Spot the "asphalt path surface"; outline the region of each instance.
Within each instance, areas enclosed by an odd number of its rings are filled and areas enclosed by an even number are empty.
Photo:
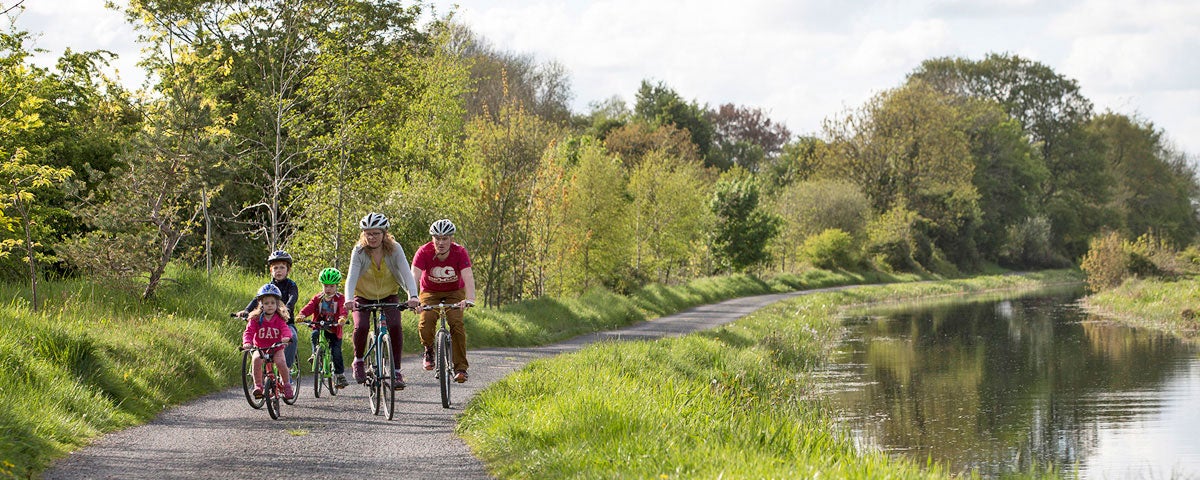
[[[362,478],[372,476],[459,480],[491,478],[484,466],[454,432],[456,416],[474,393],[536,359],[573,351],[598,341],[645,340],[681,335],[724,325],[778,300],[832,288],[740,298],[694,308],[620,329],[584,335],[561,343],[541,347],[468,350],[471,366],[469,382],[454,385],[452,409],[442,409],[436,378],[420,367],[420,357],[411,355],[401,359],[408,388],[397,392],[395,419],[371,415],[366,388],[352,383],[337,396],[312,397],[311,375],[304,378],[296,405],[282,405],[281,420],[271,420],[265,411],[250,408],[240,387],[221,391],[167,410],[147,424],[104,435],[89,446],[68,455],[42,474],[45,479],[111,478],[116,479],[215,478]]]

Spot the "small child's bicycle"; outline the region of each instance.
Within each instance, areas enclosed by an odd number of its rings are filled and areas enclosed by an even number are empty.
[[[438,314],[439,327],[435,336],[435,376],[439,381],[442,404],[443,408],[450,408],[451,402],[451,386],[454,375],[453,364],[451,360],[451,336],[447,324],[446,311],[461,308],[456,304],[448,304],[440,303],[436,305],[426,305],[419,307],[422,311],[436,310]]]
[[[312,359],[312,364],[314,387],[314,397],[319,399],[323,388],[332,396],[337,396],[339,387],[335,383],[333,360],[332,352],[324,331],[332,331],[339,323],[335,320],[322,319],[324,320],[302,322],[314,330],[321,331],[317,336],[318,341],[314,348]]]
[[[283,397],[280,387],[281,380],[277,375],[276,368],[272,356],[288,343],[286,342],[278,342],[268,347],[262,348],[254,346],[242,349],[246,354],[251,356],[257,351],[263,358],[263,389],[262,398],[258,401],[265,403],[269,416],[273,419],[278,419],[280,415],[280,401]],[[248,396],[253,399],[253,394]]]

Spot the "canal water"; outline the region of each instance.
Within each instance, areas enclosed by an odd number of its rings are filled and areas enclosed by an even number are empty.
[[[1200,478],[1200,362],[1197,349],[1166,335],[1125,327],[1088,316],[1075,305],[1082,292],[1071,290],[1020,298],[967,301],[858,312],[847,320],[848,334],[830,365],[817,374],[821,397],[829,401],[846,432],[863,448],[908,456],[922,463],[931,458],[957,472],[976,470],[986,478],[1050,466],[1069,477],[1093,479],[1140,478]]]

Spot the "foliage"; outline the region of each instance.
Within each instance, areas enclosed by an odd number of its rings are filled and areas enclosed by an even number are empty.
[[[800,248],[802,257],[815,267],[825,269],[850,268],[856,265],[856,245],[851,234],[836,228],[830,228],[818,234],[808,237]]]
[[[652,152],[658,152],[688,162],[698,162],[701,158],[697,149],[686,130],[681,130],[672,125],[657,125],[641,121],[634,121],[608,131],[603,143],[609,152],[620,157],[626,168],[631,170],[637,168],[645,157]]]
[[[785,271],[798,260],[799,248],[809,237],[830,229],[837,229],[854,237],[862,237],[867,223],[873,216],[868,199],[855,185],[845,181],[833,180],[813,180],[793,183],[769,201],[770,209],[783,220],[780,233],[773,243],[772,250]]]
[[[633,268],[637,275],[655,282],[670,283],[675,276],[685,278],[695,275],[685,270],[704,241],[704,234],[714,220],[706,206],[708,186],[704,180],[704,172],[699,162],[676,158],[661,150],[654,150],[630,173],[628,189],[632,200],[631,206],[634,256]]]
[[[768,159],[778,156],[783,146],[791,137],[791,132],[782,124],[773,122],[762,109],[737,106],[729,103],[720,105],[715,111],[708,112],[714,128],[715,143],[709,163],[723,170],[737,164],[751,172],[757,172]]]
[[[1125,247],[1125,242],[1121,237],[1119,233],[1114,231],[1094,238],[1090,243],[1089,250],[1081,261],[1080,268],[1086,273],[1089,289],[1094,292],[1100,291],[1120,285],[1124,280],[1130,276],[1130,254]]]
[[[580,293],[601,286],[623,293],[639,285],[624,277],[632,258],[634,237],[630,232],[629,199],[626,190],[626,175],[619,160],[607,153],[597,140],[585,138],[578,151],[578,163],[572,170],[563,213],[563,229],[555,240],[565,265],[562,281],[567,292]]]
[[[705,108],[694,102],[687,102],[676,92],[662,82],[653,85],[644,79],[636,95],[636,103],[634,109],[635,117],[643,121],[659,125],[671,125],[690,134],[692,142],[696,147],[700,156],[705,159],[706,165],[713,166],[709,158],[710,153],[714,147],[715,131],[713,124],[705,113]]]
[[[725,173],[717,183],[708,206],[717,218],[710,240],[718,264],[724,271],[743,272],[754,266],[767,262],[770,258],[767,246],[779,232],[781,220],[760,205],[758,184],[745,171],[735,168]]]
[[[919,217],[917,213],[902,206],[897,206],[871,221],[866,227],[867,239],[864,249],[865,253],[870,256],[872,262],[888,271],[915,271],[921,268],[914,258],[914,254],[918,249],[918,232],[915,227]]]

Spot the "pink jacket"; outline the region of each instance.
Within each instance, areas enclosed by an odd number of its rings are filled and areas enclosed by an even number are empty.
[[[286,321],[279,313],[276,313],[269,318],[263,319],[264,315],[260,315],[249,319],[243,337],[243,344],[251,344],[261,348],[268,347],[280,341],[285,337],[291,337],[291,331]]]

